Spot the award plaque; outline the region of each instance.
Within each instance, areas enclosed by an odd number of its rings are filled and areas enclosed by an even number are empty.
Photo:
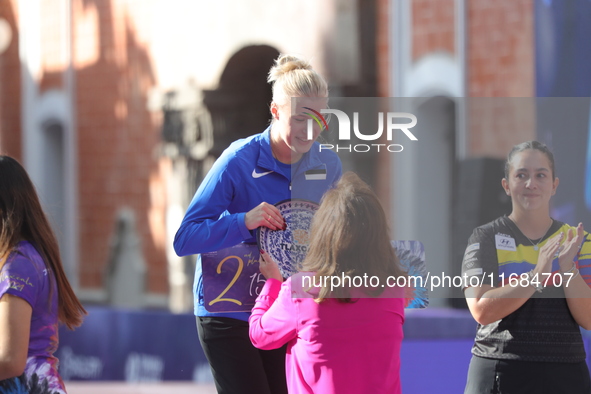
[[[310,201],[299,199],[292,199],[280,202],[275,205],[279,210],[287,225],[286,230],[274,230],[264,227],[260,227],[257,235],[257,239],[259,247],[272,256],[279,266],[280,271],[284,278],[289,277],[298,271],[298,266],[304,259],[308,251],[310,232],[310,227],[312,219],[319,206],[318,204]]]
[[[413,277],[417,280],[406,280],[409,285],[410,295],[407,297],[406,308],[413,309],[419,309],[426,308],[429,303],[429,296],[426,281],[429,276],[426,269],[424,248],[421,242],[413,240],[407,241],[392,240],[391,245],[395,248],[397,256],[403,269],[407,274],[409,278]]]

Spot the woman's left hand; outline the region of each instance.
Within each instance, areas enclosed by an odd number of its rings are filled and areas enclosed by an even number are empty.
[[[572,227],[567,232],[565,241],[561,248],[558,258],[561,271],[565,272],[571,269],[574,262],[575,256],[578,252],[584,236],[584,229],[582,223],[579,223],[575,231]]]
[[[279,280],[280,282],[284,281],[278,266],[278,265],[270,255],[261,249],[260,252],[259,268],[261,273],[264,275],[267,280],[271,278]]]
[[[250,230],[263,226],[273,230],[286,230],[287,225],[278,208],[266,202],[262,202],[257,206],[252,209],[245,214],[245,225]]]

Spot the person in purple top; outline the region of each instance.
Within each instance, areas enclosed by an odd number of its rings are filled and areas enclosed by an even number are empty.
[[[58,323],[62,323],[71,329],[80,325],[86,312],[72,290],[62,266],[57,240],[43,211],[34,187],[24,168],[13,158],[0,155],[0,394],[59,394],[66,393],[64,384],[58,373],[58,360],[53,355],[58,345]]]

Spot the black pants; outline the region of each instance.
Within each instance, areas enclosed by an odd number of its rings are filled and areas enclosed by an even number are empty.
[[[287,394],[285,366],[286,345],[279,349],[267,351],[255,348],[250,341],[249,334],[248,322],[230,318],[220,317],[196,317],[197,327],[202,348],[209,362],[215,382],[218,394]]]
[[[591,393],[591,383],[586,362],[573,363],[533,362],[514,360],[500,360],[490,359],[473,356],[470,363],[467,382],[464,394],[587,394]]]

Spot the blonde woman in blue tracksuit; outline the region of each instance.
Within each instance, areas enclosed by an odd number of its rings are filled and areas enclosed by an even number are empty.
[[[324,192],[340,178],[342,172],[340,160],[333,151],[322,149],[316,140],[321,131],[320,125],[313,121],[313,138],[309,140],[308,129],[309,114],[327,107],[328,93],[327,83],[306,61],[293,56],[281,55],[269,72],[268,81],[273,84],[273,100],[270,107],[272,118],[271,126],[260,134],[236,141],[227,148],[215,163],[199,187],[188,209],[174,240],[174,248],[179,256],[217,251],[245,242],[256,242],[256,228],[263,226],[273,230],[284,229],[287,224],[274,204],[287,199],[298,198],[319,202]],[[285,378],[285,348],[268,351],[258,350],[250,343],[248,322],[249,312],[213,313],[207,311],[204,304],[201,256],[198,256],[194,285],[195,312],[200,341],[212,370],[218,393],[246,394],[287,393]]]

